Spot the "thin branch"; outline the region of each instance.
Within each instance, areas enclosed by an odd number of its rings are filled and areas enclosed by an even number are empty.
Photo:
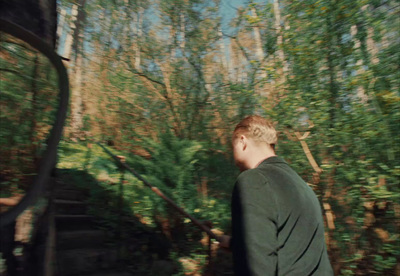
[[[296,136],[299,141],[302,140],[306,139],[310,134],[309,130],[308,132],[305,132],[302,136],[299,132],[295,132]]]
[[[145,74],[137,71],[133,69],[130,69],[131,72],[139,76],[143,77],[152,82],[160,85],[164,87],[165,89],[166,87],[166,86],[163,82],[156,80],[152,79],[152,78]]]
[[[133,68],[132,64],[129,64],[131,63],[125,61],[125,62],[128,66],[128,70],[134,74],[143,77],[147,79],[147,80],[160,85],[163,86],[164,89],[166,89],[166,85],[162,81],[156,80],[150,77],[142,72],[140,72]]]

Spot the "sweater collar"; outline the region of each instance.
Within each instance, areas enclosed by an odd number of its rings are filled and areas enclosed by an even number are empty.
[[[262,167],[268,164],[279,163],[285,163],[286,165],[286,162],[281,158],[277,156],[274,156],[270,157],[262,161],[257,167]]]

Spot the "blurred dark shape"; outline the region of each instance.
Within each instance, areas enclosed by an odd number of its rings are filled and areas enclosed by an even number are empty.
[[[4,0],[0,0],[0,18],[18,25],[39,37],[53,48],[55,48],[56,44],[57,13],[56,6],[56,0]],[[18,262],[13,253],[15,245],[15,228],[16,222],[14,219],[13,221],[5,225],[0,229],[1,233],[0,238],[0,251],[5,259],[7,267],[7,275],[17,275]]]
[[[56,43],[57,14],[56,5],[56,0],[44,0],[40,1],[36,0],[0,0],[0,18],[11,22],[17,24],[27,30],[28,30],[44,40],[46,42],[55,47]]]
[[[7,267],[7,275],[12,276],[17,275],[17,269],[18,263],[13,251],[15,247],[15,243],[14,239],[15,233],[15,229],[16,221],[14,221],[4,226],[0,229],[1,234],[0,237],[0,252],[1,252],[4,259]]]
[[[115,144],[113,140],[107,140],[107,145],[110,146],[114,146]]]

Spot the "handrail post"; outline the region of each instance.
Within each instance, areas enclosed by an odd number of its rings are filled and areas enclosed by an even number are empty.
[[[208,267],[211,267],[212,263],[212,240],[210,236],[208,234]],[[212,230],[211,227],[210,230]]]
[[[84,170],[87,171],[89,166],[92,153],[92,146],[93,146],[91,142],[92,141],[86,141],[86,145],[88,149],[86,154],[84,166]]]
[[[208,257],[207,262],[208,267],[211,268],[212,262],[212,239],[211,235],[207,235],[208,237],[208,244],[207,253]],[[202,224],[207,227],[211,232],[213,227],[213,226],[211,221],[203,221]]]
[[[118,244],[118,261],[121,261],[122,257],[122,221],[123,198],[123,194],[124,190],[123,187],[125,180],[125,169],[122,165],[118,164],[119,169],[121,173],[120,178],[119,186],[118,205],[118,228],[117,232]],[[125,163],[125,157],[123,156],[116,156],[123,165]]]

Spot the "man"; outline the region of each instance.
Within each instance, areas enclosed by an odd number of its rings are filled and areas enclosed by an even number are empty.
[[[249,116],[242,120],[235,128],[232,140],[235,164],[242,170],[235,184],[232,196],[232,238],[225,236],[220,237],[220,246],[232,249],[235,275],[278,275],[301,276],[306,275],[327,276],[333,275],[327,252],[324,236],[324,227],[320,204],[314,192],[284,160],[276,156],[274,148],[277,141],[277,134],[272,124],[260,116]]]

